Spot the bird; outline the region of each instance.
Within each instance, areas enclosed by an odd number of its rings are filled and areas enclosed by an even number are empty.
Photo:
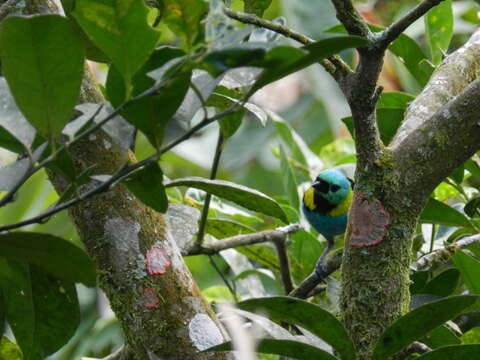
[[[353,197],[353,190],[354,182],[337,169],[328,169],[323,171],[317,176],[312,184],[305,190],[302,201],[302,210],[310,225],[327,240],[327,245],[323,252],[317,261],[315,269],[315,273],[322,282],[326,273],[325,261],[328,254],[334,247],[334,237],[344,233],[347,225],[348,213]]]

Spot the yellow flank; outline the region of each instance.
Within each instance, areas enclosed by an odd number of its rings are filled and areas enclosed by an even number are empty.
[[[313,187],[309,187],[304,193],[304,196],[303,200],[305,205],[308,209],[312,211],[315,210],[314,197],[314,191]]]
[[[348,212],[350,206],[352,201],[353,193],[351,189],[349,189],[349,191],[345,199],[338,205],[328,213],[329,216],[334,217],[340,216]]]

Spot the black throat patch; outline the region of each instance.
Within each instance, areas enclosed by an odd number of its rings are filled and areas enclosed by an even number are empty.
[[[323,215],[327,215],[330,211],[334,209],[336,205],[331,204],[328,200],[323,197],[316,191],[314,191],[314,196],[315,212],[318,212]]]

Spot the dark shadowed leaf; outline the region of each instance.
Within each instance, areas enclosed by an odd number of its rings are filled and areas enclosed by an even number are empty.
[[[287,223],[287,219],[285,214],[278,203],[274,200],[266,195],[256,190],[230,182],[221,180],[213,180],[197,177],[189,177],[185,178],[176,179],[165,184],[166,187],[177,186],[186,186],[196,188],[233,202],[250,210],[262,213],[279,219]]]
[[[460,338],[446,325],[442,325],[433,330],[419,341],[423,343],[434,349],[438,348],[443,346],[450,345],[460,344],[461,342]]]
[[[471,293],[476,294],[480,294],[480,261],[479,261],[466,253],[462,250],[459,250],[455,252],[453,259],[457,268],[460,272],[465,284]]]
[[[203,0],[158,0],[164,6],[165,12],[162,19],[170,28],[175,33],[181,36],[185,41],[189,49],[195,43],[202,31],[202,26],[201,21],[208,9],[208,4]]]
[[[0,341],[0,359],[11,360],[23,360],[23,357],[21,351],[17,345],[11,341],[5,336],[2,336],[1,340]]]
[[[467,215],[472,218],[477,216],[479,215],[480,205],[480,198],[479,194],[477,194],[471,199],[470,199],[464,207],[464,210]]]
[[[238,111],[221,118],[218,122],[224,139],[228,139],[230,137],[234,135],[239,128],[245,115],[245,110],[241,111]]]
[[[244,11],[247,13],[252,13],[260,17],[262,17],[262,16],[264,12],[270,5],[272,1],[273,0],[244,0]]]
[[[433,198],[430,198],[420,216],[420,221],[423,223],[429,223],[445,225],[450,226],[458,226],[471,227],[467,217],[455,209]]]
[[[421,293],[428,294],[436,295],[442,297],[450,295],[454,292],[457,287],[460,276],[460,272],[456,269],[452,268],[444,271],[435,277],[430,281],[426,284]]]
[[[449,297],[423,305],[408,313],[397,320],[389,327],[386,330],[376,345],[372,359],[375,360],[383,360],[388,358],[404,348],[414,341],[417,340],[448,320],[453,319],[468,307],[474,304],[479,298],[478,296],[468,295],[458,296]]]
[[[149,26],[147,20],[148,9],[142,0],[109,0],[105,1],[95,0],[77,0],[74,11],[71,13],[96,46],[106,54],[121,73],[125,81],[128,99],[131,93],[131,80],[137,70],[147,61],[148,57],[153,50],[160,34]]]
[[[280,355],[295,359],[304,360],[335,360],[337,358],[323,350],[309,344],[292,340],[288,340],[264,338],[259,340],[256,350],[259,353]],[[235,350],[233,347],[231,342],[227,342],[210,348],[204,351],[230,351]]]
[[[329,56],[346,49],[364,46],[368,43],[362,38],[354,36],[338,36],[321,40],[300,48],[307,53],[298,53],[298,49],[294,51],[293,49],[284,49],[280,47],[272,49],[266,56],[264,61],[266,68],[261,74],[249,92],[249,96],[259,89],[268,84],[311,65]],[[292,52],[292,56],[284,57]],[[277,55],[281,56],[277,59]]]
[[[154,162],[147,165],[141,169],[128,176],[124,181],[128,188],[141,202],[159,212],[164,213],[168,207],[168,201],[163,184],[163,173],[160,167],[157,163]]]
[[[463,163],[462,165],[456,168],[449,176],[450,178],[458,184],[461,184],[463,180],[464,176],[464,171],[465,169]]]
[[[428,11],[425,17],[424,16],[426,37],[430,52],[432,62],[437,65],[440,64],[444,54],[446,54],[453,34],[454,19],[451,0],[447,0],[441,2]]]
[[[284,190],[290,203],[294,209],[299,209],[300,203],[295,176],[291,167],[287,156],[282,146],[280,146],[280,157],[282,176],[282,181],[284,186]]]
[[[79,95],[84,63],[84,49],[81,40],[71,24],[67,19],[57,15],[40,15],[26,18],[13,16],[8,18],[3,22],[0,34],[2,69],[14,98],[18,106],[29,122],[46,138],[54,137],[60,134],[61,130],[70,119]]]
[[[418,360],[456,360],[475,359],[480,353],[480,344],[467,344],[465,345],[454,345],[442,347],[414,359]]]
[[[41,268],[26,263],[9,260],[1,261],[0,283],[6,296],[6,311],[7,319],[18,343],[23,352],[24,360],[41,360],[57,350],[66,343],[75,332],[80,320],[79,306],[75,288],[73,283],[61,281],[43,272]]]
[[[309,303],[305,301],[289,297],[269,297],[265,298],[250,299],[239,303],[238,307],[243,310],[254,312],[258,311],[263,315],[274,321],[285,322],[303,327],[329,344],[339,353],[342,359],[348,360],[352,360],[356,358],[353,344],[343,326],[337,318],[332,314],[316,305]]]
[[[93,286],[95,283],[95,270],[91,261],[87,254],[81,249],[72,243],[59,237],[47,234],[27,232],[11,232],[13,233],[0,234],[0,255],[9,258],[17,258],[39,266],[49,273],[61,279],[73,282],[80,282],[88,286]]]

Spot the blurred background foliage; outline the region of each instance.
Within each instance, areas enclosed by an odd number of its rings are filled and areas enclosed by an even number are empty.
[[[310,180],[311,163],[299,158],[296,134],[303,140],[310,150],[317,169],[341,166],[352,175],[355,161],[354,142],[341,119],[350,115],[342,94],[336,85],[319,65],[314,65],[303,71],[289,76],[264,88],[253,97],[252,101],[263,109],[275,112],[285,122],[268,120],[265,126],[251,116],[242,122],[240,129],[224,146],[218,178],[228,180],[257,189],[281,202],[291,221],[300,221],[308,229],[307,223],[300,219],[298,210],[291,206],[304,184]],[[278,274],[278,265],[274,249],[268,245],[259,245],[226,252],[220,256],[194,256],[185,259],[198,284],[209,301],[217,302],[260,295],[283,294]],[[466,234],[477,233],[480,227],[479,208],[480,169],[475,157],[439,186],[434,193],[435,199],[449,205],[449,211],[424,217],[424,222],[417,227],[416,242],[418,252],[427,252],[451,242]],[[65,347],[49,358],[57,360],[78,359],[82,356],[103,357],[122,345],[122,332],[100,291],[78,285],[82,320],[76,334]],[[219,127],[214,124],[161,158],[164,174],[171,179],[187,176],[208,177]],[[337,24],[334,10],[329,1],[293,0],[273,0],[263,17],[269,19],[284,17],[288,26],[315,39],[322,36],[323,31]],[[11,223],[30,217],[54,202],[57,196],[43,172],[39,172],[21,189],[18,200],[0,210],[0,217],[3,223]],[[208,233],[218,239],[240,233],[273,228],[282,224],[214,198],[209,217],[231,222],[231,229],[223,234],[216,233],[213,224]],[[315,230],[303,230],[292,236],[289,251],[294,280],[298,283],[310,272],[324,244],[316,239]],[[362,14],[373,24],[386,26],[418,2],[414,0],[378,0],[357,2]],[[400,91],[415,95],[422,89],[401,61],[390,53],[380,80],[386,91]],[[479,23],[479,5],[472,1],[453,1],[455,28],[449,51],[463,44]],[[80,243],[77,234],[66,212],[60,212],[44,224],[28,226],[28,230],[53,234]],[[424,288],[447,271],[455,268],[451,264],[433,271],[414,273],[411,295],[421,294]],[[201,209],[204,193],[191,190],[179,191],[169,190],[170,201]],[[339,287],[338,280],[335,276],[328,280],[326,292],[316,297],[315,301],[332,311],[336,311]],[[407,33],[428,53],[423,20],[408,28]],[[160,22],[161,44],[182,45],[182,41],[164,22]],[[154,151],[144,136],[139,133],[134,151],[140,160]],[[480,343],[480,331],[474,326],[460,340],[465,343]],[[105,85],[107,66],[91,63],[100,84]],[[455,282],[448,294],[461,294],[466,286],[459,280],[459,270],[455,270]],[[168,128],[167,139],[185,130],[185,124],[176,123]],[[353,66],[355,57],[352,51],[347,51],[341,56]],[[235,0],[230,6],[243,11],[243,1]],[[471,248],[474,257],[480,258],[480,247]],[[8,154],[4,154],[4,164],[12,160]],[[292,193],[291,181],[300,189]],[[156,10],[152,10],[151,19],[155,20]],[[281,38],[280,43],[289,41]]]

